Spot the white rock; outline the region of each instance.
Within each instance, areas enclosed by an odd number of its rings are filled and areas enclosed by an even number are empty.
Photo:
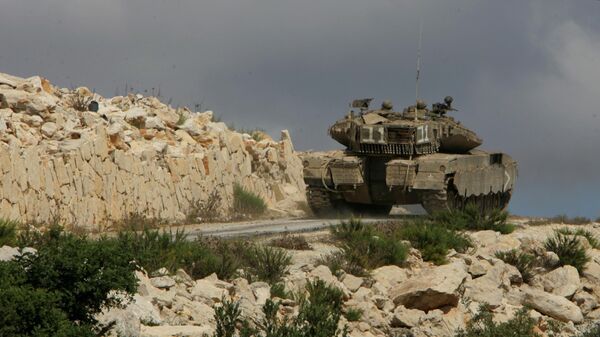
[[[583,321],[583,315],[579,307],[565,298],[561,296],[554,295],[546,292],[531,288],[525,288],[524,291],[523,305],[527,305],[540,312],[541,313],[556,319],[566,322],[571,321],[575,323],[579,323]]]
[[[580,281],[577,269],[572,266],[568,265],[556,269],[548,273],[542,277],[543,286],[545,291],[557,295],[565,297],[570,297],[580,288]]]
[[[411,328],[419,325],[420,320],[426,313],[420,310],[414,309],[408,309],[401,305],[394,310],[392,319],[391,324],[392,327],[406,327]]]
[[[205,279],[201,279],[196,281],[194,286],[191,291],[191,295],[197,300],[209,300],[212,302],[217,302],[229,294],[226,290],[219,288],[213,284],[210,280]]]
[[[160,118],[156,117],[147,117],[145,121],[145,127],[149,129],[164,130],[166,128],[163,122]]]
[[[6,246],[2,246],[0,249],[0,261],[9,261],[20,255],[19,249],[15,247]]]
[[[390,296],[396,305],[404,305],[405,307],[423,310],[430,310],[446,306],[456,306],[458,302],[459,298],[458,290],[468,275],[465,264],[462,261],[426,270],[417,276],[411,278],[390,290]]]
[[[53,137],[56,132],[58,131],[58,127],[56,123],[51,122],[47,122],[42,125],[40,130],[43,135],[49,138]]]
[[[140,337],[171,337],[175,336],[186,337],[200,337],[211,336],[214,332],[214,328],[207,326],[196,326],[186,325],[184,326],[142,326],[140,334]]]
[[[176,283],[174,279],[169,276],[161,276],[157,277],[151,278],[151,284],[157,288],[161,289],[165,288],[169,288],[174,287]]]
[[[349,290],[353,292],[357,291],[361,286],[363,283],[363,279],[350,274],[344,274],[343,279],[342,277],[342,282],[347,288]]]

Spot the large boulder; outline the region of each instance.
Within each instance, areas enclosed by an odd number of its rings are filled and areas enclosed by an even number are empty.
[[[580,288],[580,278],[577,269],[572,266],[568,265],[555,269],[542,277],[542,283],[545,291],[559,296],[570,297]]]
[[[567,322],[571,321],[575,323],[579,323],[583,321],[583,315],[581,309],[575,304],[566,299],[565,297],[552,294],[532,288],[525,288],[523,292],[523,302],[522,304],[530,307],[542,313],[555,319]]]
[[[423,271],[421,274],[411,278],[395,287],[390,290],[390,297],[396,305],[403,305],[407,308],[417,309],[426,311],[447,306],[456,306],[459,299],[459,295],[458,291],[468,275],[465,264],[461,261],[446,265]]]

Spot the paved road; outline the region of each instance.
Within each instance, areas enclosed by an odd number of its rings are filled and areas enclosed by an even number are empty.
[[[275,220],[263,220],[228,223],[217,223],[197,225],[185,226],[185,230],[189,238],[193,239],[199,236],[237,237],[264,235],[288,232],[304,232],[324,230],[340,221],[336,219],[277,219]],[[369,222],[375,221],[375,219],[363,219]]]

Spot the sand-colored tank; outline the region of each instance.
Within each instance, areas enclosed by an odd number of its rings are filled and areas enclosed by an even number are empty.
[[[388,213],[394,204],[421,204],[429,212],[462,208],[469,203],[476,203],[484,213],[494,209],[505,209],[509,202],[517,174],[517,163],[507,154],[496,152],[487,152],[476,149],[483,142],[478,136],[448,115],[453,110],[451,97],[446,97],[443,103],[435,103],[430,109],[422,100],[400,112],[393,110],[391,102],[385,100],[380,109],[372,110],[368,108],[371,99],[355,100],[347,116],[333,124],[329,130],[330,136],[344,146],[345,150],[322,152],[311,152],[303,154],[304,172],[309,204],[314,212],[319,215],[344,209],[360,213]]]

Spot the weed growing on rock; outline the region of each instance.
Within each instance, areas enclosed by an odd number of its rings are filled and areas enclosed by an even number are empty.
[[[190,202],[189,210],[186,213],[185,224],[194,224],[213,221],[219,219],[219,209],[222,200],[221,196],[215,188],[208,197],[205,201],[200,200],[196,199]]]
[[[453,249],[458,252],[463,253],[473,246],[472,242],[468,236],[459,232],[431,222],[421,221],[415,221],[407,224],[399,228],[395,235],[400,239],[409,241],[413,247],[420,250],[424,261],[430,261],[438,265],[446,263],[446,259],[449,249]]]
[[[77,93],[74,93],[68,98],[67,103],[72,108],[77,111],[82,112],[88,111],[88,108],[94,97],[82,95]]]
[[[233,210],[236,215],[243,217],[253,217],[262,215],[266,210],[267,206],[264,200],[258,195],[252,192],[245,190],[240,184],[235,184],[233,198],[234,196]]]
[[[557,254],[559,258],[559,266],[570,265],[576,268],[580,274],[583,272],[586,263],[589,262],[590,258],[586,253],[585,249],[577,237],[578,236],[566,235],[559,233],[555,233],[555,236],[547,239],[544,244],[546,250],[551,251]]]
[[[519,272],[520,272],[524,282],[528,283],[532,279],[533,275],[532,271],[533,271],[535,257],[533,255],[513,249],[508,251],[500,251],[495,253],[495,256],[506,263],[515,266]]]
[[[535,320],[529,316],[528,310],[524,308],[518,311],[512,319],[502,323],[496,323],[493,319],[493,314],[487,306],[483,305],[480,308],[479,313],[472,318],[467,324],[466,330],[459,330],[455,336],[456,337],[498,337],[502,336],[521,337],[539,337],[541,336],[534,332]]]
[[[338,246],[341,248],[344,262],[342,267],[346,267],[350,270],[343,269],[347,272],[357,275],[363,275],[367,274],[367,270],[386,265],[402,265],[407,257],[408,249],[405,245],[395,238],[376,231],[374,225],[364,224],[359,218],[352,218],[347,221],[341,221],[339,225],[332,227],[331,233],[339,242]],[[336,256],[332,256],[331,262],[335,261]]]
[[[342,293],[339,289],[329,286],[320,279],[306,284],[306,291],[308,295],[301,299],[299,311],[297,317],[279,319],[277,315],[281,304],[269,299],[263,307],[264,318],[258,325],[256,329],[249,328],[249,323],[241,315],[238,303],[224,301],[223,305],[215,308],[215,317],[217,324],[215,333],[212,337],[344,337],[348,335],[347,328],[338,329],[338,323],[341,317],[342,299]]]
[[[568,228],[564,227],[566,228],[561,228],[556,230],[556,232],[561,234],[568,235],[580,236],[586,238],[591,247],[596,249],[600,249],[600,242],[596,236],[588,230],[582,228],[578,228],[575,230]]]
[[[443,212],[439,212],[434,214],[430,217],[433,222],[438,223],[450,229],[459,230],[493,230],[504,234],[508,234],[514,231],[514,225],[507,223],[508,216],[508,212],[496,209],[487,214],[483,214],[480,209],[476,204],[471,203],[466,205],[464,210],[454,210]]]
[[[283,236],[273,239],[270,241],[269,245],[290,250],[310,250],[311,248],[304,236],[300,235],[292,235],[289,233],[285,233]]]
[[[600,336],[600,323],[595,323],[597,324],[594,324],[589,328],[585,331],[577,336],[578,337],[596,337]]]
[[[271,284],[278,282],[286,273],[291,263],[291,257],[285,250],[267,246],[256,246],[249,249],[245,260],[249,274],[249,281],[253,278],[270,283]]]
[[[15,245],[17,238],[17,234],[18,222],[10,220],[4,219],[0,219],[0,247],[7,245]]]
[[[350,322],[354,322],[360,320],[363,314],[363,312],[361,309],[355,308],[350,308],[345,312],[344,317]]]

